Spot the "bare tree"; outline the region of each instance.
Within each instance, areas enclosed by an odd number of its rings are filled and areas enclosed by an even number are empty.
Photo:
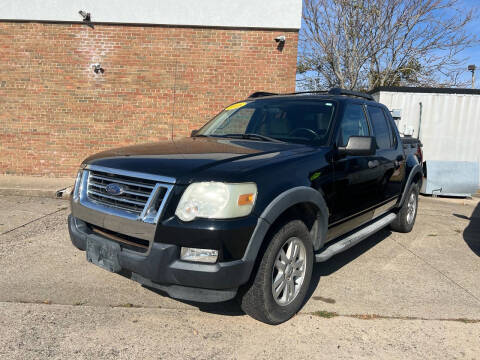
[[[369,90],[378,86],[401,85],[436,86],[458,86],[460,67],[465,61],[458,57],[464,49],[477,43],[477,39],[466,31],[466,27],[471,21],[475,13],[475,9],[459,9],[459,0],[304,0],[303,26],[300,36],[299,62],[297,70],[301,87],[315,89],[337,86],[345,88]]]

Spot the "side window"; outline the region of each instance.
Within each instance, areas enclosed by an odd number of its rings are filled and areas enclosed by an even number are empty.
[[[361,104],[348,103],[345,108],[342,119],[340,125],[338,138],[339,142],[339,146],[346,146],[347,143],[350,136],[369,136],[369,130],[363,107]]]
[[[377,145],[377,149],[388,149],[392,148],[391,130],[388,124],[382,109],[378,107],[372,106],[368,106],[368,111],[373,128],[374,133],[376,138]]]
[[[390,128],[391,132],[392,146],[393,148],[397,148],[397,135],[394,128],[396,125],[391,117],[391,115],[384,110],[384,115]]]

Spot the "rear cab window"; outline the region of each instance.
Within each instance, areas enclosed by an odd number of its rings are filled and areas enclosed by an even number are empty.
[[[382,108],[376,106],[368,105],[368,112],[373,129],[376,140],[378,150],[394,149],[396,141],[393,136],[393,130],[391,127],[391,125]]]

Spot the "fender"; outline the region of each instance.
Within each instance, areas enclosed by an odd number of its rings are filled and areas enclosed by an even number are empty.
[[[276,197],[263,211],[259,218],[255,229],[250,240],[242,260],[247,261],[254,262],[269,228],[282,213],[289,208],[297,204],[306,203],[310,203],[316,206],[319,210],[317,213],[317,220],[314,226],[317,226],[316,236],[313,240],[314,250],[318,250],[322,246],[326,239],[326,235],[328,227],[328,209],[325,201],[320,192],[309,187],[301,186],[287,190]]]
[[[399,209],[402,205],[407,195],[407,193],[412,183],[414,178],[419,172],[422,177],[423,174],[422,165],[418,163],[416,163],[413,167],[410,172],[401,196],[400,200],[397,205]]]

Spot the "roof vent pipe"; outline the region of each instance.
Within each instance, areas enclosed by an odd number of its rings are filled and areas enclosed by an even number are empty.
[[[418,127],[417,138],[420,139],[420,134],[422,118],[423,105],[422,102],[419,102],[419,122]]]

